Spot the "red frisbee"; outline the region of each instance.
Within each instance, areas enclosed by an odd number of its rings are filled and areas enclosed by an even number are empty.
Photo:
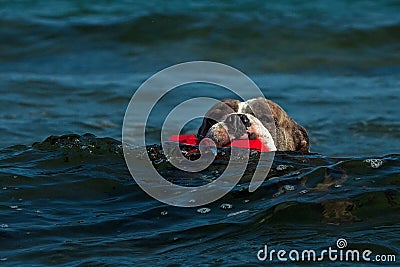
[[[235,140],[231,143],[225,146],[226,147],[232,146],[240,148],[248,149],[252,149],[256,150],[260,152],[269,152],[269,150],[260,140],[256,139],[257,140]],[[195,135],[172,135],[169,139],[169,141],[176,142],[188,145],[197,145],[199,144],[199,140],[197,139]]]

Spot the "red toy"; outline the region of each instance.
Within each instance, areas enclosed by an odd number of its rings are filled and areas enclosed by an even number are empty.
[[[266,147],[264,145],[260,140],[256,139],[257,140],[235,140],[231,143],[227,145],[225,147],[234,146],[239,148],[243,148],[247,149],[247,148],[256,150],[260,152],[269,152],[269,149]],[[197,145],[199,144],[199,140],[194,136],[196,135],[172,135],[169,139],[169,141],[176,142],[188,145]]]

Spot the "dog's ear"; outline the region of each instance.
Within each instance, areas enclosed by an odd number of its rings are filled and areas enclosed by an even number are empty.
[[[234,113],[238,111],[238,106],[240,102],[241,101],[237,100],[227,98],[225,99],[224,99],[220,102],[216,103],[206,114],[200,127],[197,134],[197,137],[199,140],[204,138],[212,126],[217,123],[223,121],[228,114]]]
[[[295,128],[294,126],[293,133],[293,137],[295,145],[295,150],[301,152],[306,153],[310,152],[310,146],[309,137],[307,132],[305,128],[297,124]]]
[[[225,98],[219,103],[216,104],[225,104],[223,108],[225,108],[225,111],[229,113],[226,114],[232,114],[230,113],[238,112],[239,104],[241,101],[233,99],[227,98]],[[226,104],[229,108],[227,110]]]

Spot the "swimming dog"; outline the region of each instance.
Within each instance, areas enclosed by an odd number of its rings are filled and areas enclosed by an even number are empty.
[[[310,151],[309,137],[305,128],[297,123],[276,103],[268,99],[261,97],[242,102],[234,99],[224,99],[220,102],[216,104],[207,112],[199,129],[197,135],[198,139],[208,138],[214,141],[217,147],[221,147],[226,145],[237,139],[259,139],[271,151],[296,151],[306,153]]]

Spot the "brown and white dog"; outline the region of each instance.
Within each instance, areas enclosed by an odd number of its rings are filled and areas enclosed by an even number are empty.
[[[215,142],[218,148],[224,146],[236,139],[259,139],[271,151],[289,151],[310,152],[310,147],[308,134],[304,127],[298,124],[278,105],[270,100],[260,97],[243,102],[232,99],[224,99],[220,102],[214,105],[206,114],[197,135],[198,139],[209,138]]]

